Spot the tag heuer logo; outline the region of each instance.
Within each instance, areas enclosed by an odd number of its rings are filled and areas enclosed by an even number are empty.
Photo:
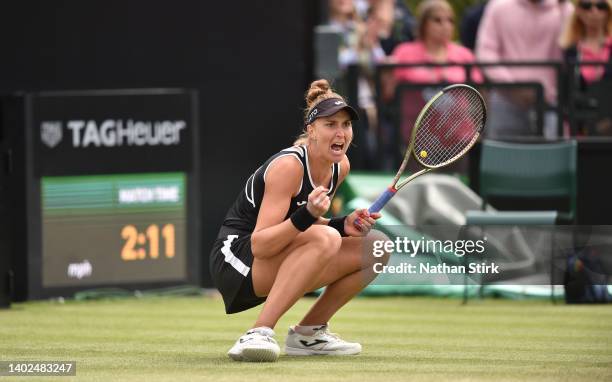
[[[51,121],[46,121],[41,123],[41,139],[44,144],[50,148],[57,146],[62,140],[62,126],[61,122]]]

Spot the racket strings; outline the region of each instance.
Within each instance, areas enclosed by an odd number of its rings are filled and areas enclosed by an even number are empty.
[[[458,87],[449,90],[444,93],[427,109],[419,122],[414,140],[414,151],[419,161],[430,167],[439,167],[456,159],[469,149],[478,135],[482,127],[485,114],[483,102],[477,92],[469,88]]]

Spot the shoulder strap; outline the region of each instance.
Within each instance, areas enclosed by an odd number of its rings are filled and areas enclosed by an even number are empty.
[[[280,151],[280,153],[285,154],[297,154],[296,156],[299,158],[302,163],[303,166],[307,165],[306,164],[305,146],[293,146],[288,148],[287,148]]]
[[[338,185],[340,170],[340,163],[334,163],[333,166],[332,180],[333,182],[333,190],[331,190],[332,193],[337,189]]]

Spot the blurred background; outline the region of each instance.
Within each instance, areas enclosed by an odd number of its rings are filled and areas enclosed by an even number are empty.
[[[25,1],[4,3],[0,12],[0,39],[4,54],[0,64],[1,123],[0,128],[0,264],[3,302],[62,295],[99,287],[158,287],[181,284],[211,287],[207,255],[225,214],[247,178],[266,158],[293,142],[303,126],[304,93],[312,79],[326,78],[359,109],[362,118],[354,125],[355,143],[348,153],[357,176],[348,179],[332,212],[337,214],[372,198],[400,163],[417,112],[437,90],[451,83],[468,83],[478,88],[487,100],[489,115],[484,139],[464,160],[439,175],[453,178],[428,178],[414,194],[431,195],[428,186],[442,191],[452,213],[441,210],[427,217],[422,210],[404,210],[419,201],[406,199],[388,210],[397,224],[482,224],[481,216],[466,211],[517,210],[555,211],[553,215],[526,214],[518,224],[538,221],[542,224],[605,225],[611,222],[610,184],[605,171],[612,162],[612,24],[609,1],[507,0],[474,1],[412,0],[310,0],[253,2],[181,1]],[[513,168],[486,167],[485,155],[502,159]],[[501,196],[490,191],[499,173],[507,175]],[[497,223],[507,224],[504,214],[495,217]],[[488,140],[508,145],[489,148]],[[422,206],[434,209],[440,198]]]

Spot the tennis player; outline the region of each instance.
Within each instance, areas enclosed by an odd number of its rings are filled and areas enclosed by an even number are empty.
[[[337,335],[329,332],[328,322],[337,311],[361,291],[376,275],[371,268],[375,262],[387,262],[387,257],[364,256],[364,246],[374,240],[387,239],[382,233],[371,230],[380,213],[369,213],[367,209],[356,210],[347,216],[328,219],[322,217],[328,210],[335,192],[351,169],[346,152],[353,138],[352,121],[358,119],[356,111],[339,95],[333,92],[326,80],[319,80],[312,83],[306,95],[305,129],[292,147],[285,149],[272,156],[251,175],[227,214],[213,247],[210,260],[213,279],[223,297],[227,313],[237,313],[266,302],[254,325],[242,336],[228,352],[228,356],[237,361],[276,361],[280,352],[273,329],[280,317],[306,293],[326,286],[324,291],[298,325],[290,327],[285,349],[287,355],[351,355],[361,353],[361,344],[343,340]]]

